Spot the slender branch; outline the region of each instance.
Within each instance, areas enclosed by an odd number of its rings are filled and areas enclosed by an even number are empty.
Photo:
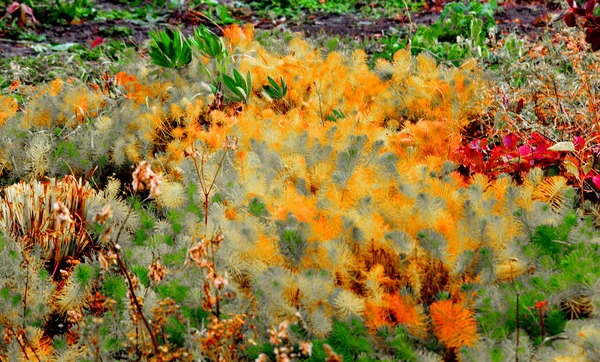
[[[209,197],[216,182],[216,180],[221,169],[225,158],[227,154],[227,150],[225,150],[222,157],[218,164],[218,167],[211,182],[210,186],[207,188],[204,182],[204,162],[201,162],[200,168],[198,166],[196,157],[192,157],[194,165],[204,198],[204,202],[203,206],[204,212],[204,225],[206,230],[208,222]],[[204,158],[204,153],[202,157]]]
[[[117,243],[121,234],[122,230],[123,230],[126,223],[131,215],[133,211],[133,204],[126,217],[120,227],[118,232],[116,236],[115,243]]]
[[[516,349],[515,362],[519,362],[519,332],[520,324],[519,313],[520,309],[519,300],[519,294],[517,289],[515,285],[512,264],[512,259],[509,263],[510,270],[511,276],[511,285],[514,292],[516,296]]]
[[[113,242],[112,248],[116,255],[120,268],[127,278],[129,291],[130,291],[131,297],[134,303],[138,313],[150,335],[151,340],[156,354],[158,355],[160,352],[158,348],[158,343],[154,334],[149,324],[142,311],[141,306],[138,301],[133,288],[133,284],[130,276],[124,262],[123,261],[115,244]]]
[[[203,208],[204,210],[204,227],[206,232],[208,225],[209,201],[210,193],[211,193],[215,185],[218,176],[222,168],[225,158],[227,155],[227,148],[225,148],[222,156],[219,162],[210,185],[208,189],[204,183],[204,159],[201,163],[200,167],[198,167],[196,157],[192,156],[193,161],[200,184],[204,198]],[[216,308],[213,312],[217,319],[220,319],[220,301],[219,288],[215,289]],[[211,252],[211,262],[216,275],[216,251],[213,243],[211,242],[210,246]],[[192,152],[196,152],[195,147]],[[204,153],[202,157],[204,158]],[[210,293],[210,286],[209,291]]]
[[[216,309],[215,314],[216,318],[220,321],[220,302],[219,289],[215,288]],[[211,261],[216,274],[217,267],[216,264],[215,255],[216,253],[214,247],[214,243],[211,242]]]
[[[225,150],[221,159],[218,165],[218,167],[215,173],[214,177],[208,190],[208,193],[210,193],[216,181],[218,175],[222,167],[222,165],[227,154],[227,150]]]
[[[36,350],[27,337],[25,333],[25,331],[23,331],[23,338],[26,344],[29,345],[30,348],[32,352],[36,358],[38,362],[41,362],[41,360],[36,351]]]
[[[8,325],[8,327],[14,336],[17,341],[22,352],[27,360],[28,361],[30,360],[28,356],[27,352],[25,348],[22,344],[14,330],[12,326],[13,325]],[[38,360],[39,362],[39,357]]]
[[[321,90],[318,86],[317,93],[319,104],[319,111],[322,125],[323,124],[325,123],[325,118],[323,112],[321,94]]]
[[[115,254],[120,268],[122,272],[125,276],[128,282],[128,287],[133,301],[138,313],[150,335],[154,350],[157,356],[160,352],[158,348],[158,343],[154,334],[147,320],[144,315],[141,307],[137,299],[133,285],[132,281],[127,268],[124,262],[121,257],[118,249],[116,245],[118,241],[125,224],[133,212],[134,206],[132,205],[125,219],[121,225],[117,234],[115,241],[110,244]]]
[[[204,212],[204,221],[205,231],[207,231],[208,218],[209,200],[209,193],[204,193],[204,200],[203,204]]]
[[[22,256],[26,264],[26,271],[25,290],[23,300],[23,328],[25,328],[25,323],[27,304],[28,287],[29,279],[29,261],[26,256],[25,253],[24,248]]]

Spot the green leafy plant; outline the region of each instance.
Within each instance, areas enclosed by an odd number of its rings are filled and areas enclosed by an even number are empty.
[[[269,76],[268,80],[270,84],[268,85],[263,85],[263,89],[268,96],[274,100],[283,99],[287,93],[288,88],[286,82],[281,76],[279,85],[274,79]]]
[[[151,40],[149,54],[152,60],[156,65],[167,68],[180,68],[185,65],[190,63],[192,59],[192,54],[190,44],[184,37],[182,33],[178,30],[168,28],[164,31],[150,32],[150,35]]]
[[[333,109],[332,112],[332,114],[327,116],[326,120],[330,121],[331,122],[338,122],[338,121],[343,119],[347,117],[346,116],[342,111],[337,109]]]
[[[204,26],[199,27],[194,29],[194,34],[192,42],[198,50],[202,56],[214,59],[223,59],[229,55],[226,47],[222,39]]]
[[[410,46],[411,51],[415,55],[422,52],[430,53],[439,59],[448,60],[458,65],[466,58],[475,56],[487,58],[489,54],[489,49],[486,42],[495,25],[494,15],[497,8],[496,2],[482,3],[475,1],[471,1],[467,3],[453,2],[446,4],[437,21],[429,26],[420,26],[412,37],[399,41],[397,37],[392,36],[383,39],[384,50],[376,55],[375,58],[391,59],[396,51]]]
[[[78,20],[86,20],[93,19],[96,14],[96,10],[88,0],[63,0],[65,1],[55,0],[53,4],[47,10],[47,21],[50,23],[71,23]]]
[[[237,102],[242,102],[247,103],[252,91],[252,78],[250,72],[247,72],[246,76],[243,76],[237,69],[233,69],[233,78],[225,74],[222,75],[222,80],[225,85],[230,93],[226,93],[226,97],[232,101]]]

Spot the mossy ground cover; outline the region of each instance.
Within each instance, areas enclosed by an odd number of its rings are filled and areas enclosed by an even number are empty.
[[[118,2],[65,1],[17,4],[24,18],[4,17],[3,37],[39,55],[5,59],[0,98],[0,332],[0,359],[48,361],[96,360],[418,361],[599,360],[600,259],[598,189],[598,60],[580,31],[548,20],[561,12],[560,5],[474,3],[259,1],[245,3],[173,2],[137,2],[137,9]],[[337,16],[365,21],[352,31],[386,23],[384,36],[304,35],[285,30],[259,30],[265,24],[307,27]],[[103,33],[71,42],[47,41],[56,30],[77,29],[96,24]],[[514,13],[536,14],[517,23]]]

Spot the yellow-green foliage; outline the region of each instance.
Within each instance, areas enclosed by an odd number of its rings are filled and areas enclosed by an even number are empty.
[[[242,73],[251,71],[255,93],[240,114],[231,107],[216,111],[209,108],[214,100],[207,83],[209,79],[199,69],[198,61],[194,61],[188,70],[159,77],[139,61],[131,68],[136,74],[121,72],[107,78],[103,84],[87,87],[72,80],[55,80],[49,84],[23,90],[23,95],[27,102],[15,116],[15,102],[4,99],[0,120],[4,133],[33,132],[45,129],[66,128],[57,133],[55,140],[69,138],[83,158],[94,159],[110,152],[112,162],[117,165],[155,157],[167,170],[181,163],[183,150],[199,138],[212,148],[219,147],[225,135],[235,133],[245,145],[251,139],[263,139],[270,146],[282,143],[288,133],[307,131],[310,138],[316,137],[322,139],[332,126],[328,120],[335,110],[347,116],[335,125],[339,129],[337,145],[342,135],[366,133],[373,139],[387,138],[385,142],[403,154],[408,144],[418,145],[421,154],[448,157],[459,140],[458,131],[483,109],[485,84],[473,62],[467,62],[461,69],[438,67],[434,60],[424,55],[414,59],[407,51],[398,51],[393,64],[379,62],[374,71],[368,68],[365,53],[359,50],[350,56],[334,53],[325,56],[298,37],[291,41],[287,54],[272,54],[253,41],[251,29],[230,28],[227,33],[227,42]],[[283,101],[273,101],[260,91],[269,76],[284,78],[289,90]],[[7,148],[2,155],[2,165],[8,170],[20,168],[19,144]],[[33,177],[59,173],[56,169],[65,165],[52,165],[53,169],[40,169]],[[81,168],[89,172],[91,165],[80,167],[71,160],[69,167],[77,173]],[[403,132],[392,134],[399,127]]]
[[[71,129],[50,138],[48,142],[74,142],[81,156],[97,157],[109,151],[112,164],[118,166],[147,159],[168,178],[167,191],[159,200],[159,209],[183,211],[189,203],[203,203],[202,194],[186,201],[183,190],[191,183],[198,184],[191,160],[184,160],[184,151],[199,148],[208,179],[220,171],[210,200],[208,230],[200,223],[187,219],[180,238],[189,242],[220,229],[226,238],[219,250],[219,264],[242,289],[253,290],[260,302],[261,314],[273,322],[299,318],[313,335],[324,337],[332,330],[332,318],[371,313],[365,304],[388,308],[405,303],[430,304],[439,292],[450,292],[455,303],[469,304],[469,296],[460,291],[462,284],[509,280],[527,271],[527,261],[515,244],[528,236],[523,221],[530,213],[541,214],[545,192],[536,190],[544,183],[532,182],[525,188],[516,187],[508,177],[492,181],[481,175],[466,184],[449,161],[460,140],[460,130],[485,108],[485,83],[473,61],[460,68],[444,68],[427,56],[412,57],[408,51],[398,51],[393,63],[378,62],[375,71],[368,69],[365,53],[358,51],[350,56],[334,53],[325,56],[301,39],[292,40],[287,54],[272,54],[252,40],[252,29],[228,28],[227,42],[242,74],[251,73],[255,89],[247,104],[219,105],[197,69],[201,64],[193,63],[188,71],[164,73],[162,78],[141,65],[137,74],[117,73],[110,89],[89,89],[59,81],[35,91],[22,113],[8,114],[4,129],[31,132],[59,125]],[[272,100],[260,92],[268,77],[284,79],[290,89],[283,100]],[[412,308],[406,323],[416,335],[428,332],[422,308]],[[237,150],[228,152],[220,169],[220,150],[227,137],[237,137]],[[9,147],[1,160],[7,170],[18,169],[12,159],[24,159]],[[33,178],[59,172],[49,159],[46,167],[34,172]],[[411,295],[400,301],[388,297],[403,288]],[[373,316],[373,327],[386,323]],[[81,163],[80,172],[94,166]],[[344,117],[331,118],[335,110]]]

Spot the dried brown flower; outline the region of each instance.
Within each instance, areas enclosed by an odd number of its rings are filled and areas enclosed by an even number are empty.
[[[130,273],[130,278],[132,286],[131,286],[133,290],[136,290],[140,283],[140,281],[136,274],[132,273]]]
[[[195,158],[200,156],[200,154],[196,149],[189,146],[184,149],[184,157],[187,158]]]
[[[83,319],[83,315],[78,311],[73,310],[69,310],[68,312],[67,310],[67,320],[69,323],[76,324],[82,321]]]
[[[159,259],[155,259],[152,263],[148,269],[148,273],[147,275],[149,279],[155,283],[157,283],[163,280],[165,276],[168,272],[167,268],[160,263]]]
[[[238,137],[227,137],[223,142],[223,149],[226,150],[233,150],[233,151],[237,150]]]
[[[243,343],[244,339],[242,332],[242,327],[246,324],[245,315],[234,315],[227,319],[219,319],[213,316],[210,321],[209,326],[200,341],[202,346],[202,350],[205,351],[209,360],[222,361],[232,361],[241,360],[238,354],[239,348],[238,344]]]
[[[90,311],[93,315],[99,317],[103,315],[105,311],[105,306],[104,304],[106,303],[107,299],[104,295],[97,291],[94,295],[90,295],[87,299]]]
[[[94,216],[93,220],[101,225],[104,225],[106,221],[112,217],[112,210],[110,205],[106,205]]]
[[[218,232],[211,240],[211,243],[218,245],[224,241],[224,236],[222,232]]]
[[[104,231],[100,237],[100,241],[104,244],[108,244],[109,240],[110,242],[110,238],[112,231],[112,227],[107,227]]]
[[[227,280],[225,280],[222,276],[218,276],[214,278],[213,283],[216,288],[220,290],[227,286]]]
[[[149,198],[156,198],[160,193],[159,187],[161,183],[160,175],[153,172],[150,166],[147,161],[142,161],[138,166],[134,172],[133,177],[132,186],[134,191],[142,191],[146,189],[146,188],[150,190]]]
[[[336,354],[334,350],[327,344],[324,344],[324,348],[325,352],[327,355],[326,362],[342,362],[342,358],[340,355]]]
[[[269,361],[269,359],[267,355],[263,353],[262,353],[257,357],[259,358],[255,359],[255,362],[265,362]]]
[[[70,212],[66,206],[60,201],[59,201],[55,203],[54,203],[53,207],[54,211],[56,214],[56,219],[59,229],[63,223],[72,224],[74,221],[71,216]]]
[[[278,327],[279,328],[271,328],[269,332],[270,332],[270,343],[273,345],[279,345],[287,341],[288,337],[288,333],[289,323],[287,320],[282,321]]]
[[[206,241],[203,237],[196,245],[188,250],[189,255],[191,260],[192,260],[201,267],[204,267],[206,262],[207,250],[207,243]]]
[[[302,355],[307,356],[311,356],[312,354],[312,342],[308,341],[307,341],[300,343],[300,350]]]
[[[117,262],[117,256],[112,250],[108,250],[99,253],[98,256],[99,261],[103,270],[105,270],[109,268],[111,264],[116,264]]]

